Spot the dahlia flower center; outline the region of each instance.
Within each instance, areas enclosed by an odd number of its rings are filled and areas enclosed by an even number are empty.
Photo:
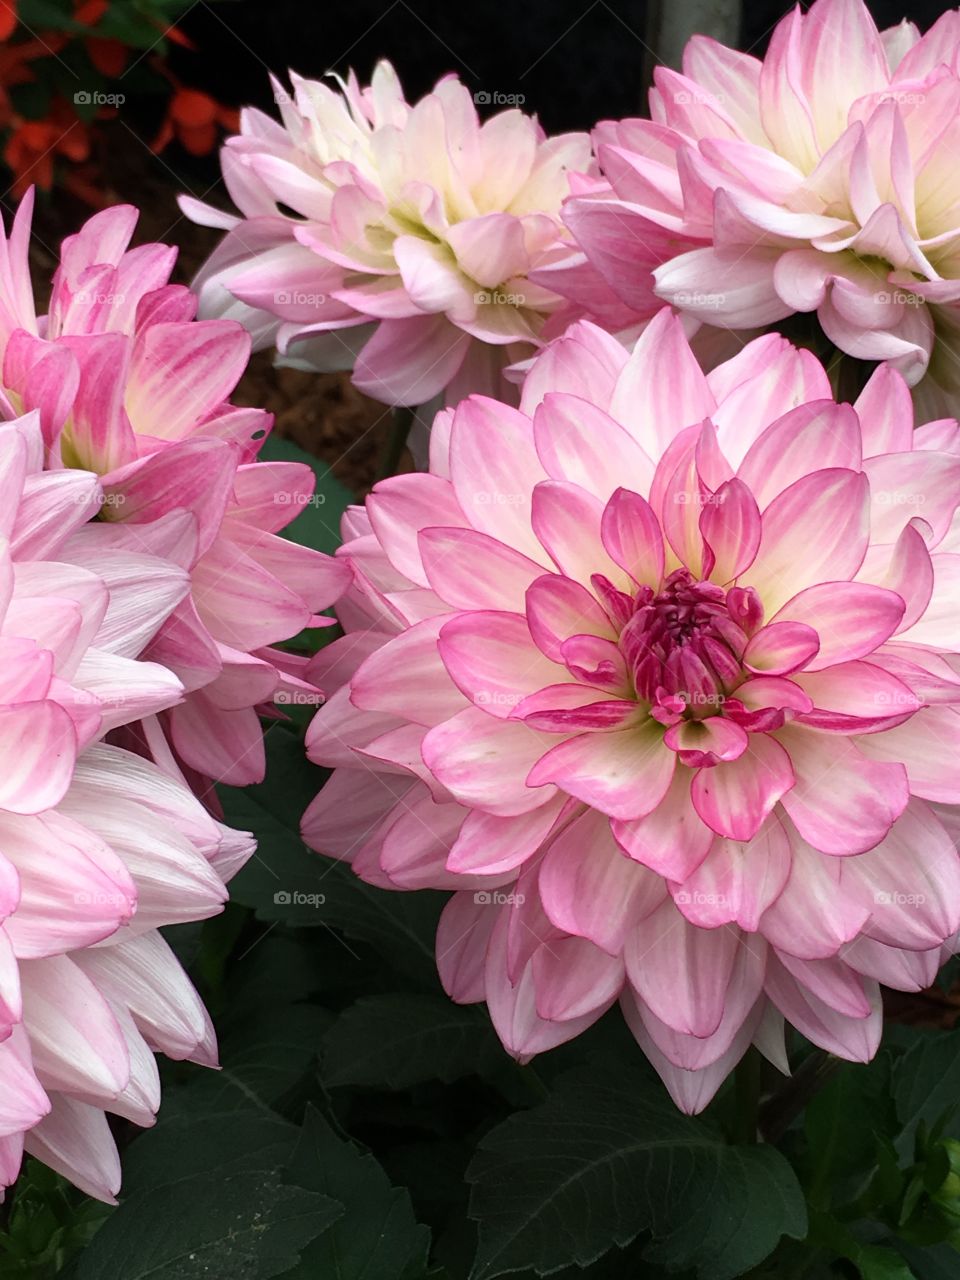
[[[657,591],[647,585],[637,590],[633,614],[621,632],[620,645],[632,673],[637,696],[657,708],[662,702],[684,705],[697,717],[714,713],[725,694],[737,683],[741,672],[740,659],[749,637],[733,615],[724,588],[707,581],[696,581],[687,569],[679,569],[668,576]],[[680,717],[670,712],[662,722],[671,723]]]
[[[719,715],[738,723],[751,716],[732,695],[749,674],[743,667],[744,649],[762,621],[763,609],[754,588],[731,587],[728,591],[713,582],[698,580],[684,567],[669,574],[658,587],[640,586],[632,600],[632,611],[620,630],[619,645],[632,678],[637,699],[649,704],[651,716],[668,729],[668,744],[676,747],[687,764],[715,764],[706,741],[700,749],[699,738],[702,722]],[[621,619],[626,614],[625,599],[620,606]]]

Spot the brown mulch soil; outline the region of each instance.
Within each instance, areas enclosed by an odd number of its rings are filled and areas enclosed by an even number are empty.
[[[926,1028],[954,1029],[960,1019],[960,981],[954,983],[949,992],[945,992],[937,985],[918,993],[906,993],[884,990],[884,1009],[886,1017],[893,1022]]]

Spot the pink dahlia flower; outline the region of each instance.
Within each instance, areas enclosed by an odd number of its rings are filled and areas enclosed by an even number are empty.
[[[195,322],[196,298],[188,289],[168,283],[177,250],[159,243],[127,248],[139,215],[128,205],[98,213],[64,243],[47,316],[36,316],[27,259],[32,197],[28,195],[17,213],[9,241],[0,240],[0,359],[8,411],[39,410],[50,466],[83,467],[103,479],[99,522],[87,535],[105,548],[152,551],[189,570],[191,589],[154,637],[147,655],[177,674],[190,696],[163,717],[179,759],[198,774],[242,786],[263,778],[264,752],[257,707],[267,709],[277,695],[318,696],[301,678],[303,662],[272,647],[306,627],[330,621],[314,616],[334,600],[347,575],[332,559],[277,536],[312,497],[315,477],[305,464],[255,461],[273,418],[263,410],[235,407],[227,401],[247,365],[251,339],[233,320]]]
[[[568,171],[591,166],[590,142],[584,133],[547,138],[536,119],[512,108],[480,123],[470,91],[450,76],[414,106],[408,105],[391,64],[379,63],[369,88],[361,90],[352,72],[340,91],[294,75],[292,97],[273,81],[284,124],[250,108],[241,115],[241,135],[228,139],[222,153],[223,178],[242,216],[231,216],[184,197],[181,208],[196,221],[228,231],[195,283],[204,315],[235,315],[253,332],[258,348],[275,344],[286,361],[314,369],[353,369],[356,386],[380,401],[417,406],[445,390],[451,403],[472,391],[507,392],[499,372],[538,346],[545,321],[563,302],[556,293],[529,280],[530,270],[547,266],[569,251],[570,238],[558,216],[569,189]]]
[[[609,188],[570,200],[565,218],[603,282],[640,317],[648,317],[664,299],[703,324],[749,330],[775,323],[796,312],[815,312],[826,335],[839,349],[861,360],[892,362],[918,390],[918,406],[930,416],[956,411],[960,390],[960,184],[956,162],[960,107],[960,12],[946,12],[923,38],[910,22],[880,33],[862,0],[817,0],[805,14],[798,7],[778,23],[763,61],[695,35],[685,50],[682,74],[658,67],[650,100],[650,118],[600,123],[593,138]],[[574,295],[610,327],[583,287],[588,268],[561,274],[553,284]]]
[[[318,677],[344,682],[309,727],[310,758],[336,769],[302,821],[306,841],[381,887],[455,889],[438,929],[437,958],[445,988],[456,1001],[485,1000],[503,1044],[522,1060],[575,1036],[618,1000],[632,1031],[682,1108],[699,1111],[752,1041],[784,1068],[784,1017],[813,1042],[850,1060],[871,1058],[881,1030],[879,983],[916,990],[930,983],[960,924],[960,864],[955,846],[960,679],[957,583],[960,572],[960,447],[956,422],[935,422],[914,432],[910,394],[900,374],[882,367],[854,406],[835,403],[818,360],[770,334],[704,376],[675,317],[665,310],[648,326],[631,356],[602,330],[581,322],[534,361],[519,410],[476,396],[436,418],[430,472],[387,479],[347,518],[342,555],[355,574],[340,611],[347,635],[317,656]]]
[[[138,719],[153,727],[155,715],[182,698],[181,682],[167,669],[137,656],[189,591],[189,575],[179,566],[149,553],[89,542],[87,521],[104,499],[97,476],[74,469],[42,472],[44,447],[36,414],[0,424],[0,1018],[0,1191],[15,1179],[25,1148],[97,1198],[112,1200],[121,1176],[106,1113],[150,1125],[161,1098],[154,1052],[214,1065],[217,1051],[209,1017],[157,927],[216,914],[226,898],[225,883],[253,849],[252,839],[215,823],[191,793],[159,740],[160,766],[102,741],[107,732]]]

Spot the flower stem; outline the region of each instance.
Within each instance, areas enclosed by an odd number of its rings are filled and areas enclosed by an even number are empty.
[[[758,1050],[752,1045],[735,1069],[734,1085],[735,1113],[733,1138],[736,1143],[751,1144],[758,1142],[759,1113],[762,1067],[762,1059]]]
[[[392,424],[385,450],[376,475],[377,480],[385,479],[395,474],[406,445],[416,414],[416,407],[404,406],[395,406],[392,415]]]
[[[765,1103],[760,1116],[761,1127],[766,1140],[774,1143],[780,1140],[795,1119],[803,1110],[807,1103],[832,1077],[841,1065],[840,1061],[822,1050],[816,1049],[809,1053],[794,1073]]]

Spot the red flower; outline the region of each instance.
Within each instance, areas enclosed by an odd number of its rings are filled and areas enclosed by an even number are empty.
[[[238,114],[236,110],[224,106],[209,95],[194,89],[178,87],[169,105],[167,115],[151,148],[158,153],[176,138],[190,154],[199,156],[207,154],[215,148],[219,128],[234,132],[238,126]]]
[[[88,158],[90,148],[88,132],[85,125],[77,119],[69,105],[61,99],[56,101],[46,118],[41,120],[27,120],[14,116],[11,121],[13,127],[3,152],[3,161],[14,173],[13,193],[20,197],[32,183],[46,190],[52,186],[54,158],[59,155],[77,163]]]
[[[17,7],[17,0],[0,0],[0,40],[6,40],[10,38],[15,30],[18,22]]]

